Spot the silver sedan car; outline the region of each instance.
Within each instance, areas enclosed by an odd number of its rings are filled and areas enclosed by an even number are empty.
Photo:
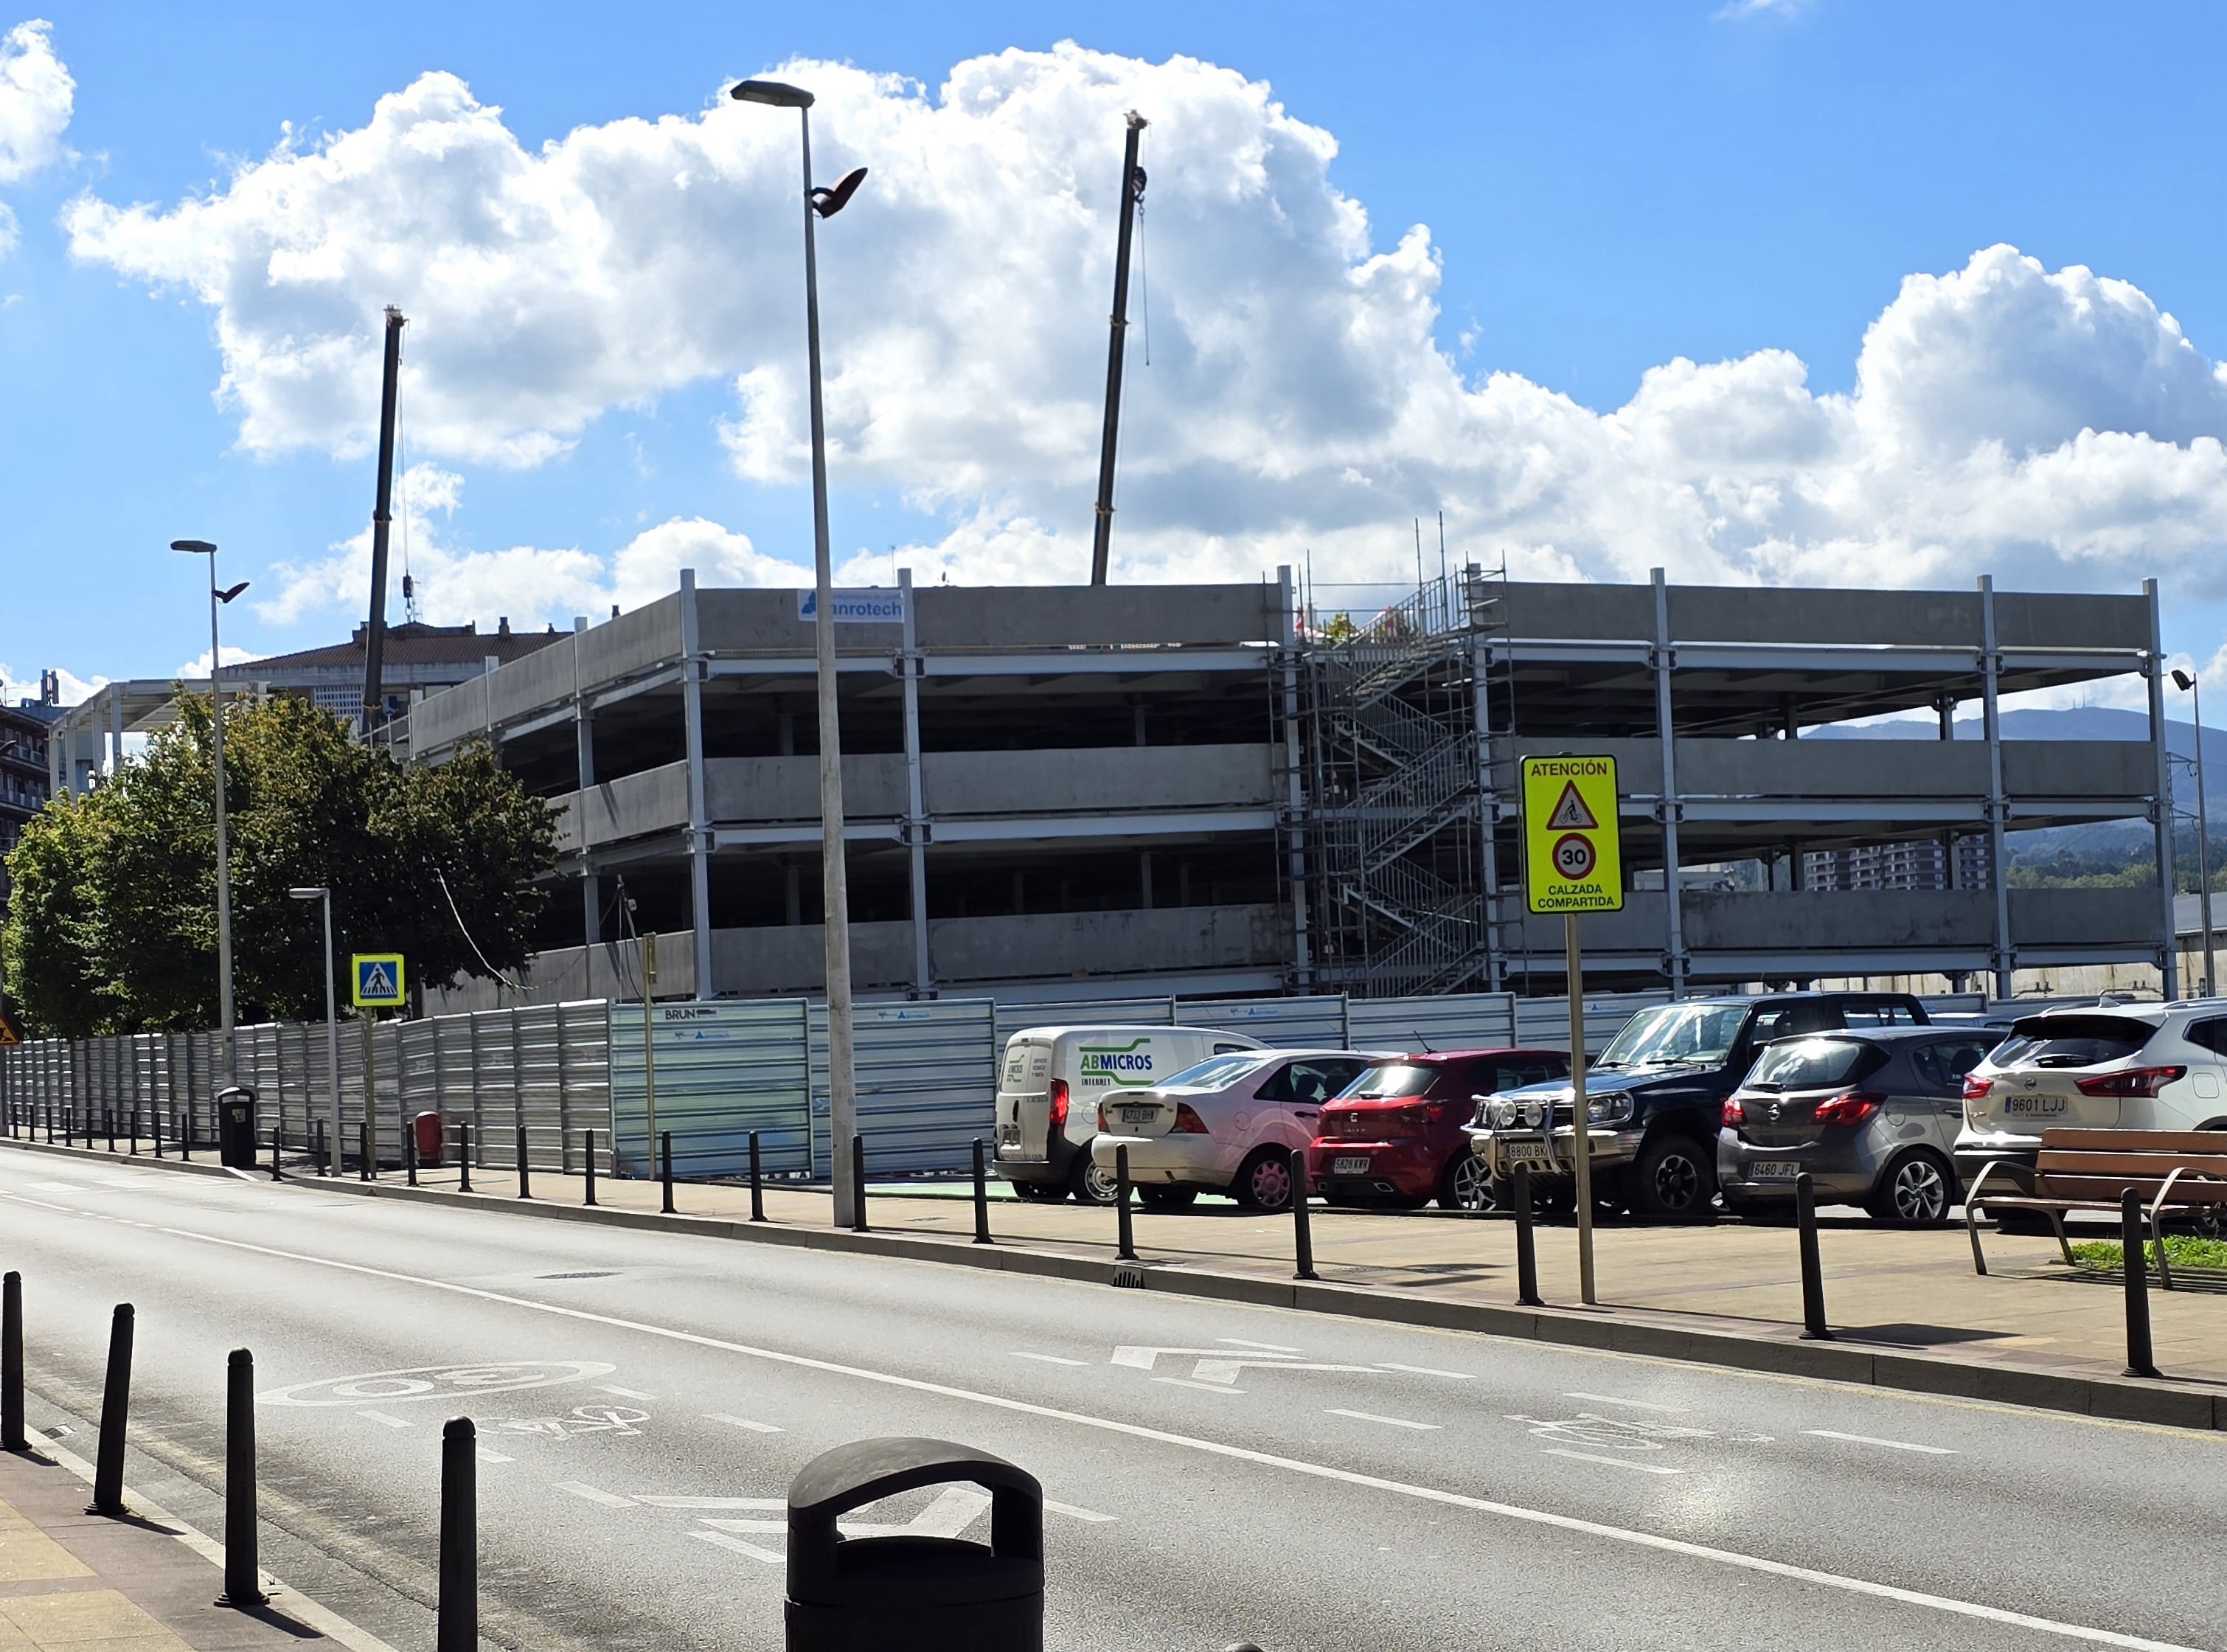
[[[1992,1030],[1925,1027],[1827,1033],[1777,1039],[1764,1047],[1739,1089],[1724,1103],[1717,1156],[1720,1188],[1727,1213],[1765,1216],[1790,1209],[1796,1177],[1808,1172],[1820,1199],[1863,1204],[1875,1219],[1911,1226],[1944,1222],[1961,1195],[1951,1155],[1961,1123],[1962,1076],[1983,1059],[1996,1039]]]

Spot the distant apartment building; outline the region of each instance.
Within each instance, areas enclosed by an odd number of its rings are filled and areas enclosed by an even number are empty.
[[[23,830],[45,805],[51,793],[49,773],[49,737],[51,723],[60,713],[56,681],[52,673],[42,678],[41,697],[10,706],[0,703],[0,922],[6,917],[11,886],[4,859],[19,844]]]
[[[1979,890],[1989,887],[1991,866],[1988,840],[1982,836],[1955,838],[1953,860],[1949,845],[1937,839],[1918,839],[1866,845],[1809,853],[1804,858],[1804,887],[1815,891]]]

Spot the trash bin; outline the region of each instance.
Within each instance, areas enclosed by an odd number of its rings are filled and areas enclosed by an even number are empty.
[[[920,1438],[881,1438],[852,1443],[816,1457],[798,1474],[788,1492],[786,1621],[788,1652],[1042,1652],[1044,1587],[1042,1489],[1035,1477],[999,1457],[948,1442]],[[990,1542],[909,1534],[845,1539],[837,1530],[840,1515],[905,1490],[955,1483],[977,1483],[992,1494]]]
[[[413,1121],[415,1158],[419,1167],[437,1167],[442,1164],[444,1132],[443,1117],[438,1112],[428,1110],[415,1115]]]
[[[220,1162],[225,1167],[248,1170],[257,1169],[258,1138],[256,1092],[251,1088],[235,1085],[220,1090],[215,1097]]]

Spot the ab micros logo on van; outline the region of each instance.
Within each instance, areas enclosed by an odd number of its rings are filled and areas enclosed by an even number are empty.
[[[1153,1058],[1146,1047],[1150,1040],[1139,1038],[1122,1046],[1082,1046],[1079,1075],[1082,1085],[1144,1087],[1151,1083]]]

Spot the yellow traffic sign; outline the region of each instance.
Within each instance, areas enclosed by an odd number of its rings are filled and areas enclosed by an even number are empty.
[[[0,1047],[16,1046],[22,1043],[20,1032],[12,1020],[4,1010],[0,1010]]]
[[[357,1008],[401,1007],[405,1002],[404,959],[402,954],[355,954],[352,955],[353,1002]]]
[[[1552,914],[1620,910],[1624,906],[1615,759],[1599,755],[1525,758],[1522,764],[1527,905],[1530,913]]]

